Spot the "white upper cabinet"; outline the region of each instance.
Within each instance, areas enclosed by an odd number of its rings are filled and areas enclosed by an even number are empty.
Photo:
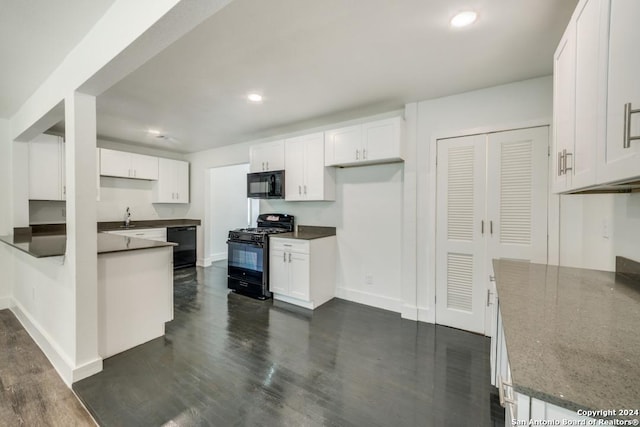
[[[637,53],[637,42],[640,38],[640,30],[635,21],[640,14],[640,3],[635,0],[581,0],[578,4],[554,57],[554,161],[555,169],[553,187],[555,192],[573,192],[608,184],[638,181],[640,174],[640,57]]]
[[[608,0],[583,0],[577,7],[554,56],[554,192],[562,192],[585,188],[597,184],[597,150],[604,142],[606,125],[605,121],[606,89],[606,48],[608,25],[606,9]]]
[[[335,171],[325,167],[324,156],[324,133],[311,134],[285,140],[285,199],[291,201],[302,201],[335,200]]]
[[[403,160],[403,130],[404,122],[401,117],[394,117],[353,126],[345,127],[325,132],[325,166],[348,166],[364,164],[383,163]]]
[[[65,200],[66,193],[65,178],[65,149],[63,139],[57,136],[42,134],[29,143],[29,199],[34,200]]]
[[[284,170],[285,166],[284,140],[276,141],[258,144],[250,147],[250,173],[280,170]]]
[[[565,162],[567,158],[573,151],[573,146],[575,139],[575,87],[573,83],[575,79],[575,25],[570,23],[562,38],[554,56],[554,91],[553,104],[554,160],[555,170],[553,184],[554,191],[561,192],[566,190],[570,184],[570,174],[565,174]]]
[[[152,201],[154,203],[189,203],[189,162],[163,158],[159,158],[159,175],[158,180],[154,183]]]
[[[606,148],[600,151],[602,168],[598,178],[604,183],[637,179],[640,175],[640,57],[638,44],[640,40],[640,26],[638,22],[640,15],[640,2],[636,0],[611,0],[610,18],[607,97],[607,117]]]
[[[121,177],[126,178],[148,180],[158,180],[159,173],[158,166],[158,158],[151,156],[105,149],[101,149],[100,160],[100,173],[102,176]]]

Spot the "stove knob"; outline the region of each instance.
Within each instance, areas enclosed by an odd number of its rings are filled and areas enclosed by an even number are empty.
[[[232,239],[237,239],[239,238],[239,234],[237,233],[232,233],[231,236]]]

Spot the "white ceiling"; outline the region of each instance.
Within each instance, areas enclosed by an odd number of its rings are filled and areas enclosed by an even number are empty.
[[[66,55],[72,50],[112,4],[115,0],[0,0],[0,57],[2,61],[0,68],[0,118],[10,118],[26,100],[43,82],[46,78],[63,60]]]
[[[350,0],[236,0],[97,98],[99,137],[181,152],[191,152],[291,132],[400,108],[406,103],[551,74],[553,52],[578,0],[445,0]],[[457,12],[469,7],[480,14],[477,23],[466,29],[451,30],[449,20]],[[61,5],[79,7],[85,3],[108,5],[110,1],[67,0],[45,8],[51,14]],[[0,2],[3,8],[15,9],[25,16],[24,4],[47,5],[44,1]],[[248,104],[245,97],[250,90],[262,93],[266,99],[259,105]],[[159,139],[146,133],[150,128],[162,131],[169,138]],[[84,27],[101,14],[88,9]],[[44,35],[30,43],[52,45]],[[50,67],[30,79],[36,80],[51,71]],[[3,88],[12,77],[0,74]],[[4,10],[0,10],[1,22],[8,21]],[[30,45],[21,41],[22,50]],[[72,37],[66,34],[67,45]]]

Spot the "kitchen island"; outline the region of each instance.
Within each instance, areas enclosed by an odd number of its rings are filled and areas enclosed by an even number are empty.
[[[97,234],[98,323],[98,352],[101,357],[106,358],[155,338],[164,335],[165,322],[173,320],[173,247],[175,243],[155,241],[103,233]],[[0,237],[1,241],[36,258],[64,257],[66,248],[66,235],[59,233],[47,234],[17,233]]]
[[[493,261],[501,320],[508,359],[509,372],[498,383],[507,383],[503,393],[508,396],[511,386],[516,395],[509,399],[517,402],[511,412],[518,420],[541,419],[571,419],[571,414],[582,420],[584,415],[594,418],[640,418],[637,413],[613,415],[586,411],[625,410],[640,411],[640,352],[640,286],[625,276],[610,272],[545,265],[501,259]]]

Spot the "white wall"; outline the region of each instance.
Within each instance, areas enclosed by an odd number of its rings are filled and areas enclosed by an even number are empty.
[[[187,217],[193,219],[200,219],[202,223],[197,232],[197,251],[198,265],[209,265],[211,261],[207,256],[212,250],[211,234],[209,230],[210,225],[207,220],[211,215],[210,209],[211,205],[211,189],[210,168],[249,163],[249,149],[250,143],[241,143],[186,155],[186,160],[190,161],[190,185],[191,201]]]
[[[397,312],[402,310],[401,273],[401,255],[403,192],[403,163],[396,163],[338,169],[336,175],[336,202],[290,202],[278,200],[261,200],[261,213],[275,212],[293,214],[298,225],[333,226],[337,227],[337,258],[336,263],[337,297]]]
[[[11,158],[12,160],[9,126],[8,120],[0,119],[0,235],[5,235],[10,234],[11,230],[12,202],[12,175]],[[9,298],[12,291],[11,265],[9,257],[10,252],[10,248],[0,242],[0,310],[9,307],[10,303]]]
[[[210,234],[210,246],[207,256],[211,261],[218,261],[227,258],[227,246],[226,242],[229,230],[246,227],[250,224],[248,202],[246,195],[246,175],[249,171],[249,164],[241,164],[210,169],[210,215],[207,229]],[[255,216],[259,212],[253,212],[250,216]]]
[[[615,271],[615,256],[623,256],[640,262],[640,203],[640,194],[605,194],[565,195],[561,196],[560,264],[572,267],[595,269],[609,271]]]

